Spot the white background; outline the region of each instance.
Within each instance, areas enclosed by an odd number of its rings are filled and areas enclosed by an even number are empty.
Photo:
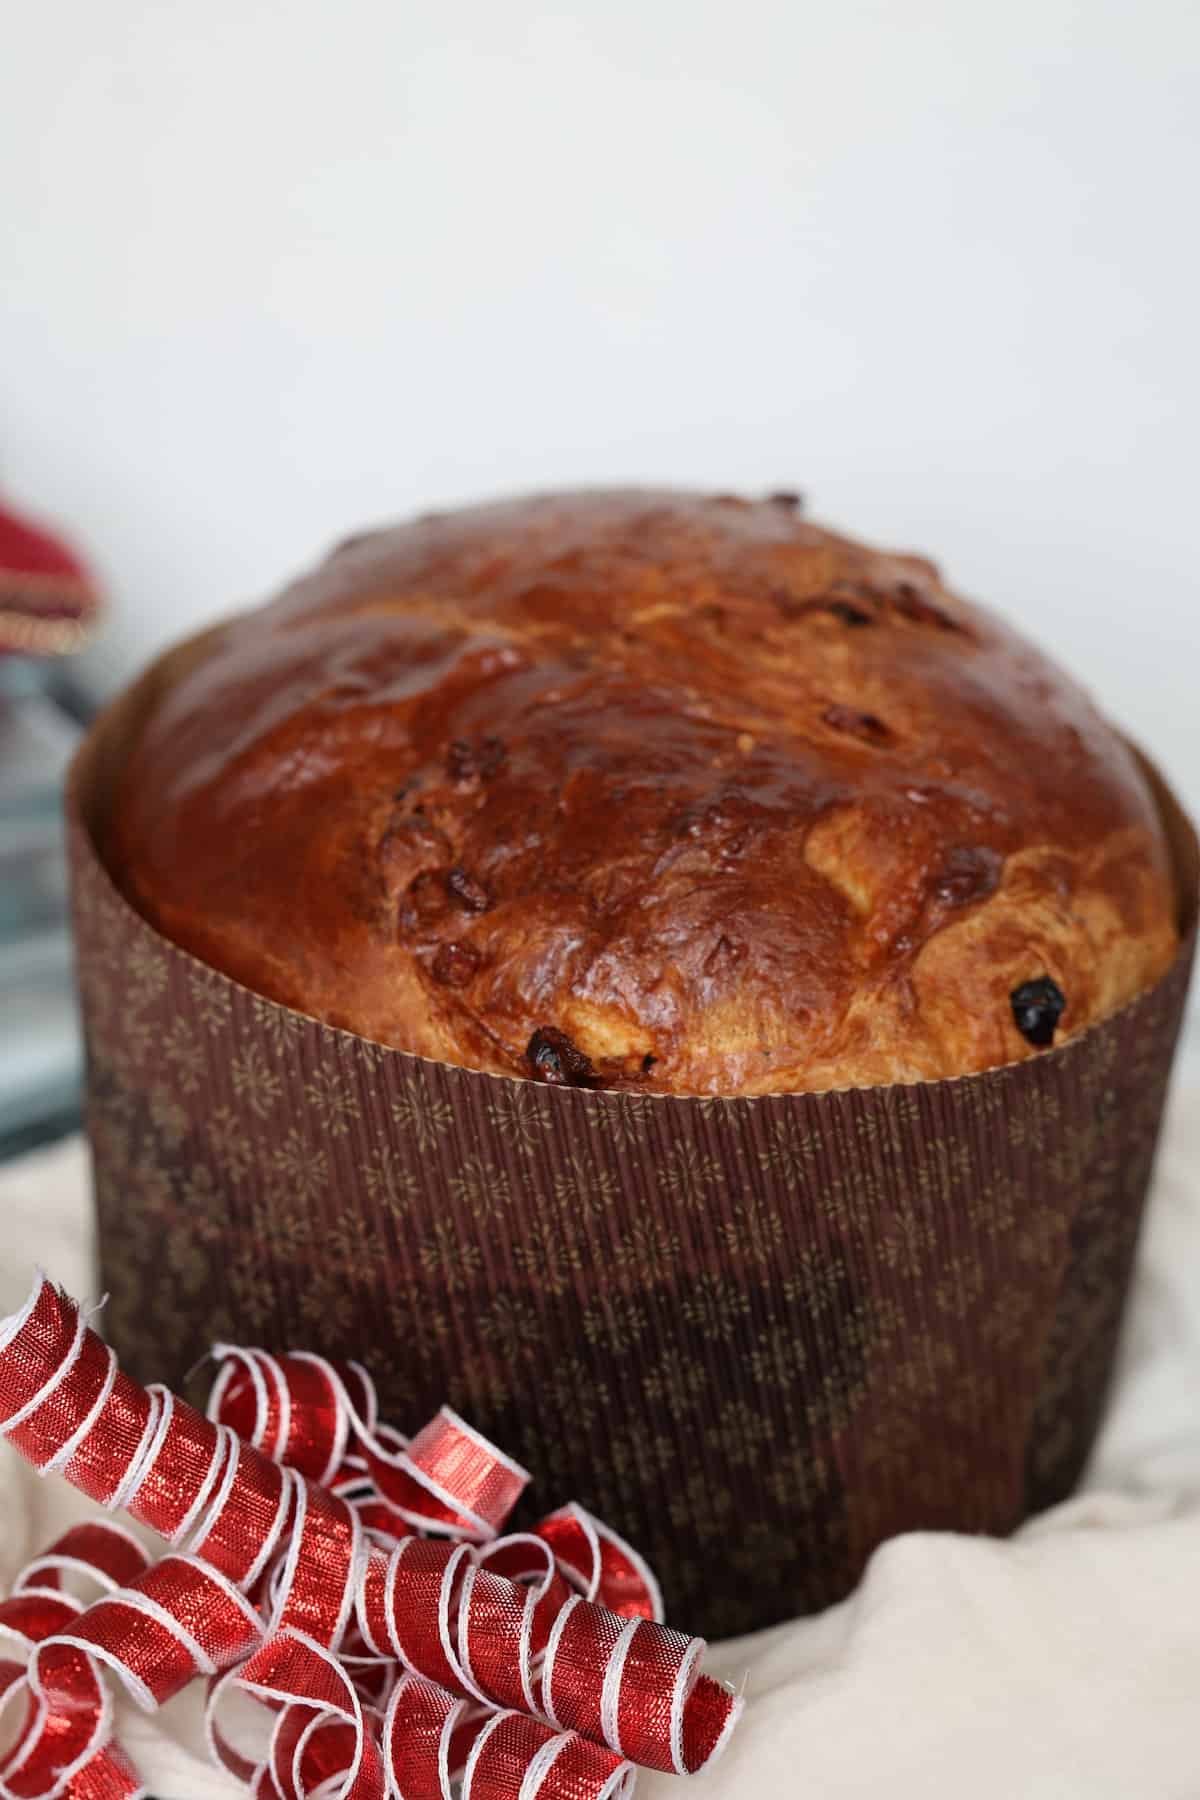
[[[8,19],[0,78],[1,478],[13,494],[74,528],[109,584],[115,617],[88,662],[107,688],[167,636],[265,591],[355,524],[489,491],[618,478],[807,489],[816,514],[875,539],[935,552],[959,584],[1027,623],[1158,753],[1200,806],[1198,514],[1200,7],[1187,0],[748,0],[600,0],[561,9],[524,0],[43,0]]]

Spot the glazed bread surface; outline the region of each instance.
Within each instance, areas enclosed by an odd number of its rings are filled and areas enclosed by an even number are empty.
[[[351,541],[272,603],[220,627],[159,701],[123,769],[102,848],[111,873],[133,905],[164,935],[264,996],[391,1046],[492,1073],[674,1094],[748,1094],[902,1082],[965,1074],[1033,1054],[1111,1013],[1163,974],[1177,946],[1176,897],[1162,825],[1134,757],[1071,679],[987,612],[955,596],[926,559],[877,552],[808,523],[792,495],[759,501],[623,490],[542,497],[435,515]]]

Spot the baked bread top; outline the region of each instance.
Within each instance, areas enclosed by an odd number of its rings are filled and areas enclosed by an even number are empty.
[[[926,559],[877,552],[808,523],[793,495],[759,501],[637,490],[553,495],[441,514],[352,540],[270,604],[221,626],[168,686],[122,771],[103,848],[109,869],[132,903],[165,935],[259,993],[333,1024],[422,1055],[499,1074],[677,1094],[754,1094],[956,1076],[1026,1056],[1108,1015],[1161,975],[1177,947],[1177,901],[1163,829],[1135,758],[1071,679],[990,614],[952,594]]]

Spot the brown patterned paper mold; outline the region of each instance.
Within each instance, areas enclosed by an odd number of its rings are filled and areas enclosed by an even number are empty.
[[[132,911],[110,883],[93,844],[115,771],[165,664],[158,666],[99,723],[77,761],[69,800],[75,919],[88,1057],[88,1104],[109,1331],[133,1374],[180,1381],[214,1338],[293,1343],[370,1362],[387,1416],[415,1421],[443,1399],[514,1451],[544,1489],[567,1488],[643,1549],[662,1577],[668,1611],[683,1627],[715,1637],[825,1606],[849,1591],[877,1543],[910,1527],[1003,1533],[1071,1491],[1089,1450],[1105,1392],[1194,951],[1198,850],[1190,825],[1150,770],[1177,861],[1184,944],[1164,979],[1113,1017],[1041,1056],[987,1073],[905,1086],[748,1098],[690,1099],[542,1085],[432,1062],[329,1027],[256,995],[173,946]]]

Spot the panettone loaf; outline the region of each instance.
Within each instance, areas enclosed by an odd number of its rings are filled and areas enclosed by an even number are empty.
[[[442,514],[352,540],[272,603],[224,625],[161,697],[121,775],[103,850],[128,899],[166,936],[256,991],[327,1022],[428,1057],[500,1074],[676,1094],[748,1094],[909,1081],[963,1074],[1027,1056],[1107,1016],[1163,973],[1177,945],[1176,896],[1157,810],[1132,754],[1071,679],[989,614],[950,593],[929,561],[873,551],[808,523],[792,495],[761,501],[627,490],[551,496]]]

